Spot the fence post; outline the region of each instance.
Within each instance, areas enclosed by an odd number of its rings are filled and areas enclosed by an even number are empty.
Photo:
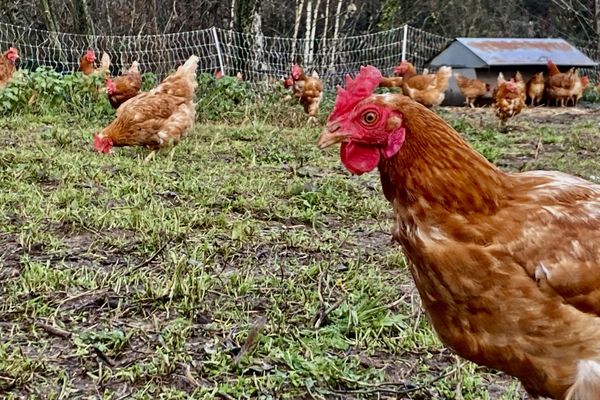
[[[222,56],[221,48],[217,33],[216,27],[213,26],[212,29],[213,36],[215,44],[217,51],[219,66],[221,73],[221,74],[225,75],[225,73]]]
[[[401,61],[405,61],[406,59],[407,38],[408,34],[408,25],[404,23],[403,32],[402,51]]]

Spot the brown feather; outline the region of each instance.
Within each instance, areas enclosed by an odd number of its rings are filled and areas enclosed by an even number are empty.
[[[16,69],[15,63],[8,59],[7,55],[9,51],[5,51],[0,58],[0,87],[4,87],[11,79]]]
[[[384,194],[392,202],[396,216],[395,239],[399,241],[410,260],[411,271],[435,330],[445,344],[462,356],[475,362],[502,370],[519,378],[531,394],[563,399],[578,375],[578,360],[600,361],[600,200],[600,187],[580,179],[553,172],[503,173],[477,153],[450,127],[434,113],[402,96],[382,102],[403,114],[407,134],[405,144],[396,156],[379,164]],[[572,390],[595,388],[580,384]]]
[[[393,236],[400,244],[409,261],[409,267],[432,325],[444,344],[463,357],[479,364],[498,369],[518,378],[530,394],[562,400],[586,400],[600,398],[600,231],[600,186],[559,172],[537,171],[514,174],[501,171],[479,154],[439,116],[405,96],[390,93],[362,98],[353,109],[343,114],[334,114],[319,141],[320,148],[344,141],[345,150],[340,155],[348,168],[351,156],[369,157],[379,149],[378,165],[384,194],[393,206],[395,217]],[[363,112],[387,116],[373,132],[357,114]],[[507,86],[501,74],[498,92],[505,90],[521,100],[515,82]],[[388,154],[390,139],[402,140],[401,147],[392,155]]]
[[[117,77],[113,80],[114,88],[113,93],[108,95],[109,101],[112,107],[116,109],[123,103],[139,94],[142,86],[142,79],[140,74],[136,67],[136,69],[131,69],[121,76]]]
[[[117,109],[117,118],[100,133],[99,138],[110,138],[113,146],[145,146],[155,149],[178,143],[187,133],[188,129],[193,125],[195,118],[195,106],[193,100],[197,83],[195,78],[198,58],[193,55],[184,65],[178,68],[177,72],[169,76],[156,88],[146,93],[142,93],[128,100]]]

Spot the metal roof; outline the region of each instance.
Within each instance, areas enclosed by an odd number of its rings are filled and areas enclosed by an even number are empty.
[[[447,65],[459,68],[487,68],[496,66],[539,65],[546,65],[549,58],[558,66],[589,67],[595,67],[596,63],[572,45],[563,39],[499,38],[456,38],[448,47],[430,61],[432,67]]]

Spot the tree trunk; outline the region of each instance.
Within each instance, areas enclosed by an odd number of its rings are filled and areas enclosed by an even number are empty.
[[[309,60],[310,45],[310,41],[312,14],[312,0],[308,0],[307,3],[306,13],[305,28],[305,39],[304,46],[303,63],[306,68],[306,65]]]
[[[597,57],[600,57],[600,0],[595,0],[594,5],[595,5],[594,10],[594,20],[595,32],[597,37],[596,42],[597,47],[598,54],[597,52]]]
[[[316,31],[318,19],[318,14],[321,0],[317,0],[316,6],[315,7],[313,13],[311,28],[310,40],[309,47],[310,45],[309,52],[309,57],[308,64],[312,65],[314,61],[314,53],[315,47]]]
[[[49,5],[49,0],[40,0],[40,4],[42,8],[42,13],[45,24],[49,33],[49,38],[53,45],[59,52],[59,60],[66,63],[66,58],[62,51],[62,47],[60,42],[58,38],[59,27],[57,23],[50,4]]]
[[[230,30],[234,30],[235,26],[236,14],[235,9],[236,11],[236,0],[232,0],[231,2],[230,11],[230,19],[229,28]]]
[[[261,5],[261,0],[237,0],[237,30],[238,30],[244,33],[251,34],[253,29],[253,25],[255,18],[255,13],[260,15]]]
[[[330,0],[326,0],[325,6],[324,19],[324,24],[322,37],[322,41],[321,48],[324,49],[326,40],[328,34],[329,20],[329,16]]]
[[[304,4],[304,0],[297,0],[296,3],[295,14],[294,29],[292,39],[291,63],[296,62],[295,58],[297,41],[299,30]]]
[[[264,61],[264,36],[262,32],[262,21],[261,16],[258,12],[254,14],[253,23],[253,32],[252,55],[252,68],[255,74],[254,79],[259,80],[261,73],[269,72],[267,67]]]
[[[157,0],[152,0],[152,7],[150,7],[150,11],[152,14],[151,19],[153,30],[153,34],[159,35],[160,31],[160,30],[158,18],[158,7]]]
[[[75,26],[79,34],[95,34],[95,28],[90,14],[88,5],[86,0],[73,0],[73,7],[75,12],[73,16],[74,18]]]
[[[343,0],[338,0],[335,17],[334,30],[332,41],[331,58],[329,68],[330,72],[334,72],[333,66],[335,63],[336,54],[337,50],[337,42],[339,38],[340,20],[341,16],[341,12]]]
[[[237,25],[236,30],[240,31],[248,35],[242,38],[242,45],[238,52],[236,59],[236,71],[246,71],[249,73],[253,73],[252,69],[261,61],[254,58],[259,56],[260,52],[256,46],[262,46],[263,44],[255,42],[263,40],[260,15],[261,5],[261,0],[237,0]],[[258,34],[257,30],[261,31]],[[252,79],[252,76],[247,77]]]
[[[58,32],[58,26],[50,4],[49,5],[49,0],[40,0],[40,4],[42,9],[42,16],[45,24],[48,30],[54,32]]]

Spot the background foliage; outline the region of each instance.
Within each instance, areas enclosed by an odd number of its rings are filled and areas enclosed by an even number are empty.
[[[511,0],[503,1],[479,0],[461,1],[427,0],[417,2],[410,0],[296,0],[295,4],[281,0],[230,0],[226,1],[210,0],[134,0],[130,1],[116,0],[93,1],[89,0],[0,0],[0,21],[41,29],[71,33],[125,35],[172,33],[212,27],[231,28],[242,31],[261,30],[265,35],[291,37],[297,29],[299,37],[306,37],[314,24],[317,37],[345,36],[369,33],[398,26],[404,23],[448,37],[465,36],[507,36],[540,37],[563,36],[580,45],[598,48],[600,25],[600,0]],[[340,24],[336,29],[336,18]]]

